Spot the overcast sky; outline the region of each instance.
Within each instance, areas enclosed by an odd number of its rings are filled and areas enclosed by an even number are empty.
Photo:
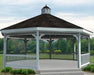
[[[0,29],[2,29],[3,28],[14,24],[33,17],[41,14],[41,8],[47,4],[51,9],[52,12],[51,13],[56,16],[68,21],[77,25],[85,28],[94,32],[94,0],[0,0]],[[2,37],[1,35],[0,33],[0,37]]]

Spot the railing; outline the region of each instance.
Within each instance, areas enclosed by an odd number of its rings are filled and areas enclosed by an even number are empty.
[[[8,66],[14,68],[27,68],[36,69],[36,55],[22,55],[10,54],[6,54],[6,66]]]
[[[90,53],[85,53],[87,54],[81,54],[81,65],[82,67],[90,63]]]

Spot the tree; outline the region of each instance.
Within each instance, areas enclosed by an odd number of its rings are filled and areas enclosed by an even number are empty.
[[[3,40],[4,39],[0,38],[0,51],[2,54],[3,50]]]

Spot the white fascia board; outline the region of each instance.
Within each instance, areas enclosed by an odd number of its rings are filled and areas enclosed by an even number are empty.
[[[57,28],[43,27],[33,27],[31,28],[25,28],[15,29],[5,30],[1,30],[2,35],[3,34],[7,34],[20,33],[26,33],[31,32],[42,31],[47,32],[45,31],[50,32],[57,32],[70,33],[81,33],[90,34],[92,33],[86,30],[82,29],[68,28]]]
[[[38,27],[38,30],[41,31],[54,32],[71,32],[69,33],[74,32],[82,32],[83,30],[84,29],[79,29],[67,28],[52,28],[42,27]]]
[[[13,33],[11,34],[16,33],[23,33],[36,31],[38,29],[35,27],[33,28],[26,28],[14,29],[5,30],[1,30],[1,33],[6,34],[10,34]]]
[[[93,33],[93,32],[83,29],[83,32],[87,34],[92,35]]]
[[[59,32],[72,33],[82,33],[90,35],[94,33],[85,29],[81,29],[73,28],[52,28],[42,27],[38,27],[37,30],[40,31],[55,32]]]

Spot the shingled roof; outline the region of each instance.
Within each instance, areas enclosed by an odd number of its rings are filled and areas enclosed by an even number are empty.
[[[50,14],[41,14],[41,15],[34,17],[24,21],[11,26],[3,29],[1,30],[14,29],[25,28],[38,27],[47,27],[60,28],[75,28],[84,29],[78,26],[68,22],[64,20],[54,16]]]

